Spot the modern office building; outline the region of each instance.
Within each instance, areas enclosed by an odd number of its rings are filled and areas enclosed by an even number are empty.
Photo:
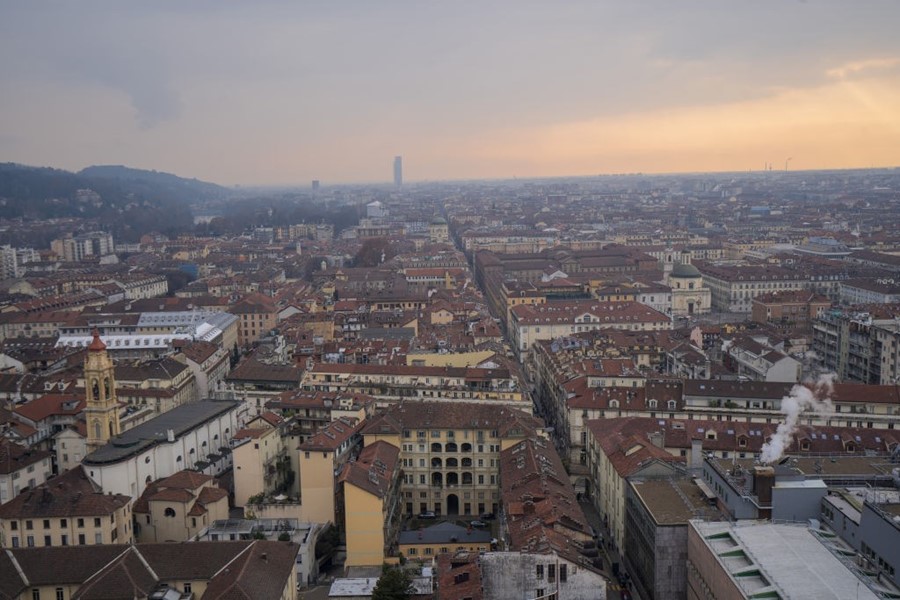
[[[397,186],[402,186],[402,156],[395,156],[394,160],[393,169],[394,184]]]

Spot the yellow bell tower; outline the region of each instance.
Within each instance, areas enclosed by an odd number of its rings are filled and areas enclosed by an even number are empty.
[[[120,434],[119,410],[115,390],[114,365],[106,350],[106,345],[100,340],[99,333],[95,328],[93,335],[93,340],[89,346],[84,366],[84,373],[86,396],[85,414],[87,423],[87,451],[91,452],[103,446],[112,438]]]

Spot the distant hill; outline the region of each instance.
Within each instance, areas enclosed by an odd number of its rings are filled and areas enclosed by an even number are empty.
[[[119,241],[133,241],[149,231],[176,234],[190,229],[192,225],[191,203],[229,196],[229,190],[214,184],[153,171],[146,171],[119,166],[94,166],[75,173],[58,169],[28,166],[12,163],[0,163],[0,218],[23,218],[31,220],[72,217],[97,220],[98,224],[111,231]]]
[[[78,172],[79,176],[95,179],[99,178],[116,180],[124,183],[134,191],[139,188],[147,188],[147,190],[164,190],[173,194],[182,194],[191,201],[211,199],[223,197],[229,193],[227,189],[215,184],[193,179],[187,179],[169,173],[131,168],[117,165],[105,165],[101,166],[90,166]]]

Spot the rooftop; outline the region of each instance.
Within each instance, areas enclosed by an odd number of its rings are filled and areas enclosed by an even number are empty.
[[[114,463],[135,455],[157,444],[166,442],[168,430],[172,430],[176,438],[212,419],[236,409],[242,402],[227,400],[205,400],[183,404],[154,418],[120,434],[105,445],[85,457],[84,464],[91,465]]]
[[[752,593],[760,597],[767,592],[773,594],[766,597],[818,600],[857,598],[861,600],[873,600],[880,598],[863,582],[827,547],[825,541],[805,526],[764,523],[713,523],[692,521],[691,526],[695,528],[711,551],[716,555],[723,568],[734,580],[738,588],[748,595]]]

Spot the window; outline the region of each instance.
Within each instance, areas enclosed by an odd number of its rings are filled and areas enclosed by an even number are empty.
[[[535,568],[536,568],[536,578],[539,579],[543,579],[544,571],[544,565],[542,564],[537,564]],[[538,595],[542,595],[544,594],[540,594]]]
[[[77,527],[82,528],[84,527],[84,519],[82,518],[78,518],[77,521]]]
[[[26,529],[29,530],[33,530],[33,521],[29,520],[26,520]]]
[[[101,520],[99,517],[95,517],[94,520],[94,526],[96,527],[100,527],[101,525]]]
[[[62,535],[61,536],[61,545],[63,546],[67,546],[68,544],[68,536],[64,534]]]
[[[32,600],[40,600],[41,596],[40,594],[40,590],[37,588],[33,588],[32,591]]]
[[[18,522],[16,521],[11,521],[10,525],[11,529],[11,530],[16,531],[18,530]]]
[[[35,545],[34,537],[35,536],[29,535],[26,540],[28,548],[29,547],[34,547]]]
[[[183,589],[184,593],[189,594],[192,592],[192,584],[189,582],[187,582],[183,584]]]
[[[51,535],[45,535],[44,538],[44,546],[47,547],[53,546],[52,545]]]
[[[58,587],[55,590],[55,592],[56,600],[65,600],[64,588]]]
[[[85,534],[79,534],[78,537],[78,544],[81,545],[85,545],[86,543],[86,541]]]
[[[560,564],[559,567],[559,578],[561,582],[566,582],[567,580],[567,565],[565,564]]]

